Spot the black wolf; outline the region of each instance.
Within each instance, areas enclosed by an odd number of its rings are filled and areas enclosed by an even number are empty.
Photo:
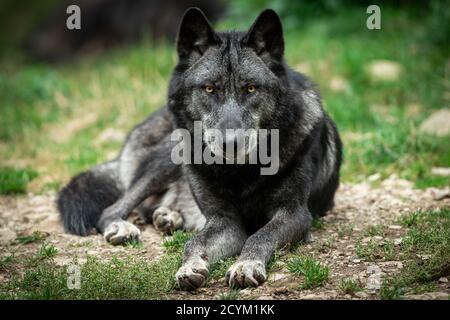
[[[341,143],[336,127],[322,108],[320,98],[311,82],[304,76],[291,70],[283,61],[284,43],[281,21],[272,9],[262,12],[247,32],[215,32],[199,9],[192,8],[186,12],[180,25],[177,42],[178,63],[173,72],[168,93],[168,105],[137,126],[130,134],[119,156],[113,161],[98,166],[76,177],[59,193],[58,206],[68,232],[85,235],[94,227],[103,233],[107,241],[116,244],[139,235],[139,230],[125,219],[130,212],[135,209],[161,230],[169,232],[175,229],[200,230],[185,246],[183,264],[175,276],[181,289],[192,290],[203,285],[208,275],[208,266],[218,259],[239,254],[238,260],[228,271],[226,277],[228,284],[233,287],[257,286],[266,280],[265,266],[275,249],[297,241],[307,241],[312,215],[323,216],[333,205],[333,198],[339,183],[339,170],[341,162]],[[170,137],[174,129],[181,128],[193,133],[194,121],[201,121],[204,128],[229,129],[279,129],[279,171],[273,175],[260,175],[260,164],[192,164],[176,165],[170,158],[175,143]],[[209,141],[205,140],[201,148],[207,148]]]

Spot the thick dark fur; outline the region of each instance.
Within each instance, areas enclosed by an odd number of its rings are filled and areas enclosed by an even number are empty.
[[[247,33],[236,32],[216,33],[199,9],[191,9],[186,12],[180,27],[177,43],[179,61],[173,73],[168,92],[168,108],[164,108],[134,129],[128,138],[120,155],[112,164],[105,164],[77,177],[61,191],[58,203],[67,230],[82,235],[94,226],[105,234],[106,241],[116,244],[140,234],[124,220],[128,213],[155,195],[165,194],[159,205],[170,208],[154,212],[153,219],[157,228],[169,225],[174,229],[179,228],[201,230],[186,244],[182,266],[175,276],[181,289],[190,290],[203,286],[207,278],[209,264],[221,258],[239,254],[238,261],[227,271],[227,283],[233,287],[257,286],[267,279],[265,266],[275,249],[293,242],[307,240],[313,215],[322,216],[332,208],[334,195],[338,187],[342,152],[342,145],[335,125],[322,108],[320,98],[311,82],[304,76],[290,69],[283,60],[284,44],[281,23],[276,13],[271,10],[263,11]],[[201,121],[206,128],[226,129],[233,128],[279,129],[279,170],[273,175],[260,175],[261,164],[227,165],[186,164],[180,167],[171,161],[170,152],[175,143],[170,140],[170,133],[176,128],[186,129],[193,134],[194,121]],[[188,195],[183,201],[168,194]],[[105,184],[102,193],[97,189],[100,184]],[[204,87],[214,87],[213,92],[207,92]],[[257,89],[246,92],[250,84]],[[191,192],[196,202],[190,202]],[[185,227],[191,221],[195,227]]]
[[[64,224],[65,230],[71,233],[86,236],[94,229],[98,221],[103,210],[117,201],[122,192],[116,187],[116,182],[107,175],[95,175],[93,172],[89,171],[80,174],[71,180],[70,182],[60,193],[57,204],[60,213],[61,213]]]

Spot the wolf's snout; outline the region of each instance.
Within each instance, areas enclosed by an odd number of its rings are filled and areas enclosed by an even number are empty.
[[[235,130],[241,129],[243,128],[243,124],[241,120],[234,118],[230,118],[232,119],[227,119],[220,122],[218,126],[218,128],[221,132],[223,137],[223,143],[226,145],[232,145],[237,144],[238,140],[238,135]]]

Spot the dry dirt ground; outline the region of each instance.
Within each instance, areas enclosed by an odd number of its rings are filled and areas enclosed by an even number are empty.
[[[380,280],[399,271],[403,266],[402,261],[392,261],[368,262],[356,255],[355,246],[359,239],[363,244],[371,239],[367,235],[367,227],[377,225],[385,225],[385,234],[373,237],[377,241],[391,241],[398,247],[405,229],[395,221],[399,216],[421,209],[450,208],[450,188],[418,190],[413,188],[410,182],[392,176],[374,186],[373,183],[342,184],[338,192],[334,210],[323,219],[323,227],[312,232],[312,242],[304,246],[299,250],[311,254],[323,264],[330,268],[330,276],[325,285],[311,290],[300,290],[299,280],[287,272],[286,266],[281,260],[270,274],[268,281],[259,288],[242,290],[239,294],[239,298],[248,299],[377,299]],[[76,255],[80,261],[88,255],[108,259],[113,255],[120,257],[138,256],[151,260],[157,259],[164,253],[161,244],[163,237],[150,225],[142,226],[142,247],[138,249],[107,245],[100,234],[87,237],[79,237],[64,233],[54,206],[55,194],[35,195],[30,194],[22,197],[0,197],[0,251],[4,253],[15,250],[17,254],[35,253],[40,244],[12,245],[17,236],[32,234],[35,229],[48,235],[46,241],[59,249],[56,258],[57,263],[66,264]],[[192,293],[175,291],[169,296],[175,299],[216,299],[228,290],[222,279],[210,282],[209,286]],[[441,298],[448,299],[450,295],[450,282],[437,284],[436,292],[412,296],[409,298]],[[352,295],[346,294],[338,288],[343,278],[354,278],[365,290]],[[0,273],[0,281],[6,280]]]

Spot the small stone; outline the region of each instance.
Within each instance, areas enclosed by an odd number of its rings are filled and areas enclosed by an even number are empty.
[[[448,281],[448,278],[444,277],[440,277],[438,281],[441,283],[448,283],[449,279]]]
[[[385,60],[375,60],[368,65],[367,70],[371,79],[375,81],[396,81],[399,77],[402,70],[402,66],[398,63],[393,61]]]
[[[259,297],[258,296],[257,300],[274,300],[274,297],[267,295],[263,295]]]
[[[0,244],[5,244],[5,245],[13,241],[17,236],[15,232],[9,229],[3,228],[1,229],[0,230]]]
[[[416,300],[448,300],[450,296],[448,293],[444,292],[431,292],[429,293],[419,294],[415,295],[411,295],[405,296],[409,299]]]
[[[362,260],[358,258],[354,258],[350,261],[353,263],[360,263],[361,261]]]
[[[348,81],[345,79],[339,76],[335,76],[331,78],[329,85],[330,89],[335,92],[341,92],[349,90],[350,87]]]
[[[376,173],[374,174],[369,176],[367,179],[369,182],[373,182],[377,181],[381,178],[381,174],[380,173]]]
[[[271,281],[275,281],[273,282],[278,281],[284,279],[290,275],[283,273],[275,273],[271,275],[270,274],[269,279]]]
[[[390,225],[388,228],[392,230],[398,230],[402,229],[402,226],[398,225]]]
[[[450,176],[450,167],[432,167],[431,169],[431,173],[435,175],[446,176]]]
[[[438,201],[442,200],[446,198],[450,197],[450,189],[445,189],[443,190],[437,190],[434,195],[434,199]]]
[[[274,290],[274,294],[285,294],[290,290],[286,287],[279,287],[281,288],[277,288]]]
[[[431,114],[420,126],[419,130],[423,133],[430,135],[437,136],[444,136],[450,134],[450,109],[441,109]]]
[[[362,243],[365,244],[366,244],[371,241],[371,237],[366,237],[362,239]]]
[[[357,297],[363,299],[368,298],[369,295],[366,292],[362,291],[358,291],[360,292],[356,292],[355,295]]]
[[[402,238],[396,238],[397,239],[394,239],[393,243],[395,243],[393,244],[397,246],[400,245],[402,242]]]
[[[252,292],[252,290],[247,288],[247,289],[240,290],[239,293],[240,295],[245,296],[250,295]]]

